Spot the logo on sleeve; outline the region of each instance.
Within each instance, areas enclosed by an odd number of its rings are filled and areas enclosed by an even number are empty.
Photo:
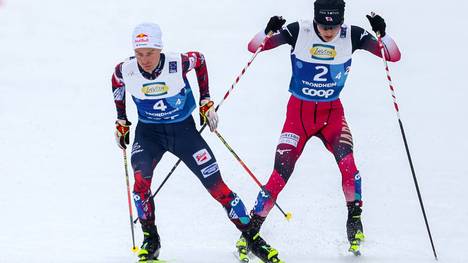
[[[206,163],[212,159],[212,158],[209,153],[206,149],[203,149],[193,154],[193,157],[198,165],[201,165]]]
[[[362,39],[369,34],[367,33],[369,32],[365,31],[361,34],[360,39],[361,41]]]
[[[334,46],[328,45],[318,44],[314,44],[312,48],[310,50],[311,57],[315,59],[322,60],[333,60],[336,56],[336,51]]]
[[[277,149],[277,151],[275,151],[281,155],[285,154],[284,153],[292,151],[292,149]]]
[[[165,82],[156,82],[152,83],[144,84],[141,90],[146,96],[161,96],[167,94],[169,89],[169,85],[168,87]]]

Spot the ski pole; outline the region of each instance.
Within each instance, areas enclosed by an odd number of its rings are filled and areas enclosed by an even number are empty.
[[[123,149],[124,166],[125,170],[126,183],[127,191],[127,196],[129,209],[130,223],[131,232],[132,240],[132,252],[136,252],[138,249],[135,245],[134,227],[133,224],[133,214],[131,202],[130,184],[129,182],[127,154],[126,149]]]
[[[424,206],[419,187],[411,157],[404,129],[399,110],[399,108],[396,97],[395,92],[394,86],[393,86],[387,61],[385,56],[385,52],[384,47],[380,33],[381,32],[376,32],[378,39],[379,46],[384,64],[391,93],[399,124],[400,129],[404,143],[406,151],[412,174],[420,205],[431,244],[434,256],[437,261],[438,259],[433,240],[427,218]],[[372,13],[371,15],[373,16],[376,14]]]
[[[267,192],[264,188],[263,186],[257,178],[253,173],[231,147],[216,129],[215,133],[221,141],[233,155],[235,158],[241,165],[250,176],[261,189],[262,191]],[[289,221],[292,217],[292,214],[289,212],[286,213],[278,204],[275,200],[275,205],[281,212],[285,218],[285,219]]]
[[[256,51],[252,56],[248,62],[244,67],[240,73],[232,84],[230,88],[225,94],[223,98],[217,106],[215,110],[216,111],[217,111],[227,98],[230,94],[230,93],[238,83],[243,75],[244,75],[247,69],[252,63],[260,51],[264,48],[266,41],[270,38],[273,33],[271,30],[267,35],[267,36],[263,41]],[[181,161],[181,159],[179,159],[174,165],[161,184],[155,192],[150,198],[154,198],[164,185],[169,178],[177,168]],[[198,133],[202,133],[205,128],[206,128],[207,124],[205,123],[201,128]],[[137,221],[136,219],[135,222]]]

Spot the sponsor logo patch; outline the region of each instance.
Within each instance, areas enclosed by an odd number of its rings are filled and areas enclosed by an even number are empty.
[[[341,29],[340,38],[346,38],[347,31],[347,27],[342,26]]]
[[[369,34],[367,33],[369,32],[365,31],[361,34],[360,39],[361,41],[362,39]]]
[[[233,209],[235,208],[231,208],[230,212],[229,213],[229,218],[232,219],[237,219],[239,218],[235,210]]]
[[[148,35],[141,33],[143,34],[139,34],[135,37],[135,41],[136,47],[143,46],[149,42],[149,40]]]
[[[319,44],[314,44],[312,48],[310,50],[311,57],[315,59],[322,60],[333,60],[336,56],[336,51],[334,46]]]
[[[206,178],[210,176],[219,171],[219,168],[217,163],[216,162],[202,169],[201,172],[204,178]]]
[[[177,71],[177,61],[170,61],[169,64],[169,73],[176,73]]]
[[[286,152],[289,152],[293,150],[291,149],[277,149],[277,154],[278,152],[281,156],[282,155]]]
[[[362,178],[361,177],[359,173],[358,172],[355,176],[355,180],[358,181]]]
[[[285,132],[287,133],[282,133],[280,137],[278,145],[279,144],[287,144],[291,145],[295,147],[297,147],[297,146],[300,136],[297,135],[293,133]]]
[[[137,142],[133,145],[131,153],[133,155],[144,151],[144,149],[140,146],[138,142]]]
[[[201,149],[203,150],[200,150],[194,154],[193,153],[193,157],[198,165],[201,165],[206,163],[212,159],[212,158],[209,153],[206,149]]]
[[[146,96],[161,96],[167,94],[169,89],[169,86],[166,85],[165,82],[156,82],[152,83],[144,84],[141,90]]]
[[[302,91],[305,95],[314,96],[320,97],[327,98],[333,95],[334,94],[334,90],[333,89],[323,90],[319,90],[308,88],[303,88]]]

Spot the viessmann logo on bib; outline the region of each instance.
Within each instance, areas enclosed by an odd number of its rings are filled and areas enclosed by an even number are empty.
[[[318,44],[314,44],[312,48],[310,50],[311,57],[315,59],[322,60],[333,60],[336,56],[336,51],[334,46]]]
[[[156,83],[152,83],[144,84],[141,90],[146,96],[159,96],[167,94],[169,89],[169,86],[166,85],[165,82],[154,82]]]

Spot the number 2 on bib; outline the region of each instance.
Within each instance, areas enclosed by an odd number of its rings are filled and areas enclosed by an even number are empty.
[[[318,71],[315,75],[313,79],[314,81],[318,81],[322,82],[327,81],[327,79],[322,77],[328,73],[328,68],[324,66],[317,66],[314,68]],[[322,72],[319,72],[320,71]]]

